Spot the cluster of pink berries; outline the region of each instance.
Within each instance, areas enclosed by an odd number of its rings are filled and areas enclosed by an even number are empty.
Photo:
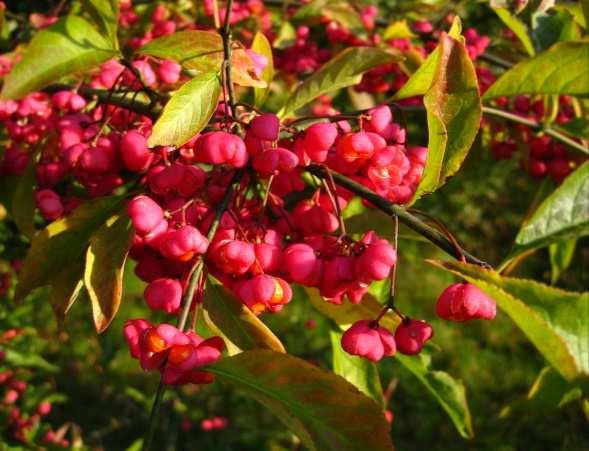
[[[39,144],[43,145],[36,172],[38,190],[36,194],[37,205],[44,218],[51,221],[65,215],[81,202],[73,192],[68,192],[63,182],[73,179],[85,187],[89,195],[94,197],[107,194],[124,183],[123,170],[138,171],[149,166],[155,155],[150,152],[139,155],[142,136],[136,132],[122,135],[114,132],[102,135],[99,124],[104,112],[101,106],[88,113],[81,112],[86,106],[86,101],[75,92],[61,91],[51,96],[41,93],[34,93],[19,101],[0,101],[0,119],[7,129],[11,142],[0,164],[0,172],[7,175],[22,175]],[[115,61],[104,64],[92,84],[111,87],[119,76],[131,86],[135,78],[133,74]],[[112,114],[109,121],[112,126],[126,127],[129,121],[142,121],[142,130],[149,131],[150,123],[133,114],[117,110],[109,109]],[[161,81],[174,82],[179,79],[179,65],[165,60],[161,65],[159,75]],[[157,79],[148,64],[137,60],[134,65],[143,75],[144,80]],[[52,130],[57,131],[57,136],[47,133]]]
[[[342,240],[332,236],[311,236],[303,243],[292,244],[284,251],[284,263],[289,280],[306,286],[317,287],[324,298],[332,303],[341,304],[345,296],[351,303],[360,303],[371,282],[386,279],[396,262],[396,250],[384,239],[379,238],[374,232],[367,232],[361,240],[357,242],[348,239]]]
[[[315,123],[300,132],[271,113],[255,115],[245,127],[244,135],[234,133],[228,125],[214,125],[179,148],[157,147],[151,150],[146,143],[153,125],[150,119],[114,106],[91,107],[77,92],[63,91],[52,94],[35,93],[19,101],[0,101],[0,117],[12,141],[0,165],[4,174],[22,175],[39,143],[43,144],[36,169],[38,209],[49,222],[66,215],[82,201],[70,189],[73,181],[85,188],[89,197],[107,195],[131,179],[144,191],[132,199],[127,207],[136,235],[129,255],[137,262],[135,273],[147,284],[143,296],[150,309],[179,315],[184,300],[193,305],[202,299],[206,274],[214,275],[253,313],[278,312],[292,300],[291,282],[316,288],[327,301],[360,303],[372,282],[386,279],[397,261],[396,248],[370,231],[357,241],[345,235],[340,214],[354,195],[336,186],[313,186],[309,195],[302,173],[310,165],[322,165],[347,176],[398,205],[410,201],[423,174],[428,149],[421,147],[406,148],[406,131],[394,122],[389,106],[375,107],[358,118],[358,129],[345,120]],[[124,332],[132,356],[139,360],[143,369],[160,371],[165,384],[208,383],[213,377],[199,368],[220,358],[224,342],[218,337],[205,339],[167,324],[154,325],[143,319],[127,321]],[[368,319],[348,329],[341,343],[348,352],[376,360],[399,351],[415,355],[434,332],[424,321],[404,320],[393,335]],[[139,59],[124,65],[112,59],[93,74],[88,86],[97,89],[126,89],[151,93],[154,88],[172,89],[181,79],[181,67],[174,62]],[[298,27],[296,44],[279,55],[276,65],[286,72],[313,71],[332,54],[319,48],[308,27]],[[158,4],[152,14],[153,25],[145,34],[130,41],[133,49],[179,28],[194,28]],[[332,20],[323,19],[328,41],[345,45],[373,45],[378,39],[377,34],[364,41]],[[237,169],[244,173],[214,235],[207,237],[216,218],[216,209]],[[232,20],[239,21],[257,12],[267,17],[263,3],[253,0],[233,3]],[[205,266],[193,299],[186,300],[189,278],[199,260]],[[128,28],[139,20],[130,0],[121,3],[121,25]],[[489,43],[472,32],[466,37],[470,52],[479,55]],[[360,12],[365,29],[372,31],[377,10],[369,5]],[[469,319],[453,297],[447,317]],[[399,66],[392,65],[365,77],[376,82]],[[408,51],[413,45],[409,40],[396,40],[390,44]],[[475,311],[472,317],[490,318],[490,306]],[[299,197],[293,206],[284,201],[289,194]],[[206,14],[213,15],[212,2],[205,2]],[[219,118],[224,118],[225,104],[218,105]],[[335,113],[328,101],[324,106],[329,113]],[[424,34],[427,24],[418,25]]]
[[[420,353],[424,345],[433,335],[433,328],[427,322],[404,317],[393,334],[385,328],[380,326],[377,321],[362,320],[355,323],[342,334],[341,344],[344,350],[350,354],[360,356],[369,360],[376,362],[385,357],[393,356],[398,351],[403,354],[412,355]],[[464,282],[452,285],[442,292],[436,304],[436,313],[442,319],[459,322],[475,319],[493,320],[496,314],[496,302],[472,284]]]
[[[152,309],[177,315],[184,299],[191,270],[199,259],[203,259],[207,272],[215,276],[256,314],[280,311],[292,298],[291,282],[317,288],[328,301],[339,304],[346,298],[355,303],[360,303],[371,282],[386,279],[396,261],[396,250],[386,241],[370,231],[357,241],[345,236],[332,235],[339,227],[338,209],[343,209],[350,194],[342,190],[316,190],[309,199],[302,199],[290,209],[284,205],[284,195],[306,188],[300,171],[307,165],[321,163],[350,175],[358,181],[395,200],[408,200],[423,169],[423,152],[403,149],[404,131],[393,122],[389,107],[378,107],[365,115],[361,122],[362,130],[353,133],[348,123],[318,123],[293,136],[280,138],[281,124],[274,114],[261,114],[251,119],[244,138],[226,131],[211,131],[198,136],[176,151],[168,152],[164,160],[150,159],[154,152],[146,147],[144,136],[130,130],[121,141],[136,143],[126,165],[145,175],[141,179],[148,192],[132,199],[127,208],[135,230],[135,238],[130,255],[137,261],[136,274],[148,284],[144,293],[146,303]],[[219,202],[234,171],[248,166],[255,172],[255,176],[246,173],[210,241],[206,238],[215,215],[214,206]],[[266,199],[246,198],[244,194],[258,179],[266,180]],[[133,332],[138,348],[132,348],[132,355],[141,359],[139,323],[134,323],[127,328]],[[204,287],[202,280],[196,291],[196,302],[200,301]],[[212,165],[212,169],[206,171],[200,164]],[[156,368],[149,364],[142,364],[144,368]],[[156,366],[164,361],[158,356]],[[401,196],[402,188],[409,192]]]
[[[142,319],[128,320],[124,327],[124,336],[129,346],[132,357],[139,360],[142,368],[146,371],[156,370],[161,372],[163,383],[170,385],[180,385],[189,383],[200,384],[211,383],[215,377],[210,373],[197,369],[203,366],[213,363],[220,358],[224,345],[223,339],[217,337],[213,337],[206,340],[191,331],[183,332],[171,325],[163,323],[155,326]]]

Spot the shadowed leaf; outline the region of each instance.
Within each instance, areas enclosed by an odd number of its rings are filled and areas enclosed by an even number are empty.
[[[23,234],[30,239],[34,235],[35,229],[34,224],[34,220],[36,205],[35,201],[34,188],[36,183],[35,164],[34,159],[31,159],[24,173],[18,177],[14,193],[12,197],[11,213],[16,225]]]
[[[343,451],[362,450],[381,451],[393,449],[389,433],[389,427],[385,420],[382,410],[376,403],[343,378],[296,357],[267,350],[254,350],[245,352],[233,357],[226,358],[206,368],[220,379],[235,386],[268,408],[290,429],[297,435],[305,446],[312,451]]]
[[[431,358],[426,351],[422,351],[418,356],[407,356],[397,353],[395,358],[419,380],[434,397],[441,406],[446,412],[462,437],[471,439],[474,435],[471,416],[466,397],[465,388],[462,381],[455,379],[447,373],[442,371],[434,371],[429,368]]]
[[[93,233],[103,225],[105,221],[121,208],[123,201],[121,197],[113,196],[87,201],[66,217],[53,222],[34,236],[19,276],[19,282],[16,288],[15,299],[21,299],[37,287],[52,286],[51,301],[52,305],[60,320],[75,299],[78,291],[81,286],[80,281],[83,275],[84,256]]]
[[[127,216],[114,215],[91,237],[90,245],[86,254],[86,260],[84,276],[84,282],[91,301],[94,321],[97,332],[101,333],[106,329],[114,318],[120,305],[122,293],[124,266],[129,249],[132,243],[133,233],[130,220]]]

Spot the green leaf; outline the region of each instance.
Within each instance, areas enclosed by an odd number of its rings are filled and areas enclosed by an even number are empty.
[[[441,39],[436,70],[432,84],[424,96],[424,103],[427,112],[428,132],[428,154],[423,177],[413,197],[413,202],[425,193],[432,192],[444,183],[447,178],[458,171],[478,133],[482,112],[477,79],[474,67],[463,42],[445,34]]]
[[[406,20],[405,19],[401,20],[398,20],[391,23],[386,27],[382,35],[383,40],[398,39],[411,39],[417,37],[411,30]]]
[[[355,386],[362,392],[376,401],[380,406],[384,407],[384,399],[378,369],[376,364],[358,356],[353,356],[345,352],[341,346],[341,342],[342,332],[338,330],[331,330],[330,335],[332,350],[332,360],[334,373],[342,377]]]
[[[213,72],[200,74],[179,88],[171,97],[167,103],[161,115],[154,125],[152,134],[148,139],[149,146],[168,145],[182,146],[205,127],[216,110],[221,89],[219,76]]]
[[[122,198],[116,196],[94,199],[84,203],[68,216],[53,222],[35,235],[23,264],[15,294],[15,299],[21,299],[33,290],[47,285],[52,287],[52,305],[58,315],[65,313],[75,298],[80,287],[79,281],[82,277],[84,255],[92,235],[98,228],[122,206]]]
[[[424,95],[429,90],[433,83],[439,63],[440,45],[438,45],[428,56],[419,67],[401,88],[393,97],[394,101],[412,97]],[[455,39],[461,39],[461,21],[457,15],[448,34]]]
[[[579,237],[589,233],[589,162],[586,162],[569,175],[564,181],[552,194],[543,201],[529,220],[523,225],[516,238],[516,249],[513,253],[518,253],[525,250],[544,246],[556,240],[572,237]]]
[[[137,50],[139,54],[154,56],[158,58],[175,60],[185,68],[203,72],[220,72],[223,61],[223,42],[221,36],[217,32],[198,30],[179,31],[153,40]],[[231,67],[232,81],[242,86],[263,87],[267,84],[255,77],[253,61],[244,48],[236,48],[232,50]]]
[[[535,54],[535,50],[529,35],[528,32],[527,26],[506,8],[497,8],[493,10],[503,22],[516,36],[522,44],[528,55],[532,56]]]
[[[426,351],[422,351],[418,356],[408,356],[396,354],[396,359],[412,373],[426,388],[434,397],[448,415],[462,437],[468,438],[472,438],[474,435],[471,416],[466,397],[465,388],[462,382],[455,379],[447,373],[442,371],[434,371],[429,368],[431,358]]]
[[[103,36],[107,37],[112,44],[114,48],[118,48],[118,43],[117,34],[119,18],[119,4],[118,0],[81,0],[85,11],[87,11],[96,26]]]
[[[581,38],[580,31],[571,13],[565,9],[551,9],[550,11],[544,12],[537,12],[532,15],[532,38],[535,46],[538,51],[544,51],[559,41],[576,40]]]
[[[562,272],[564,272],[570,265],[575,251],[577,240],[575,239],[570,239],[568,240],[564,240],[554,243],[549,246],[549,251],[551,267],[551,284],[555,284],[558,280]]]
[[[299,85],[289,98],[279,114],[282,118],[291,116],[299,109],[321,95],[331,91],[353,85],[359,82],[364,72],[384,64],[388,64],[402,60],[400,52],[390,53],[380,49],[371,47],[352,47],[342,51]]]
[[[35,170],[36,166],[34,159],[32,157],[25,171],[17,180],[12,199],[11,212],[13,218],[20,232],[30,239],[31,239],[35,232],[34,222],[34,218],[36,206],[35,200],[34,189],[36,182]]]
[[[323,451],[366,450],[377,451],[393,449],[389,433],[389,427],[385,420],[382,410],[374,401],[357,390],[354,386],[343,379],[306,361],[290,355],[267,350],[253,350],[222,360],[206,368],[220,379],[234,385],[269,409],[290,429],[299,437],[305,447],[312,451]]]
[[[269,93],[271,83],[274,77],[274,66],[272,50],[272,46],[264,34],[260,32],[257,32],[252,43],[251,50],[263,56],[267,59],[267,65],[261,73],[261,79],[268,85],[264,88],[254,88],[254,102],[255,106],[260,107],[263,105]]]
[[[111,43],[105,38],[89,23],[80,17],[74,16],[69,16],[61,19],[53,25],[36,33],[21,60],[8,75],[5,79],[0,98],[5,99],[16,99],[24,97],[31,92],[36,91],[68,75],[88,70],[117,55],[118,51],[113,48]]]
[[[220,283],[210,275],[207,279],[203,302],[203,307],[205,322],[210,329],[215,333],[223,336],[228,343],[228,347],[231,354],[235,354],[242,350],[249,350],[257,348],[265,348],[284,353],[285,349],[280,341],[265,324],[252,313],[250,309],[241,302]]]
[[[524,333],[552,366],[566,379],[570,381],[583,377],[586,381],[589,373],[589,294],[563,291],[531,280],[503,277],[497,272],[473,265],[456,262],[448,262],[428,261],[434,265],[457,275],[476,285],[495,300],[497,304],[514,322]]]
[[[368,292],[359,304],[354,304],[346,302],[340,305],[332,304],[323,299],[316,288],[311,288],[305,287],[305,290],[312,305],[321,313],[334,321],[341,326],[348,326],[359,320],[373,319],[377,317],[384,307]],[[400,322],[399,317],[390,311],[381,318],[380,323],[382,326],[390,330],[395,329]]]
[[[130,220],[127,216],[115,215],[108,219],[104,225],[93,234],[86,255],[84,282],[91,301],[94,323],[98,333],[102,333],[110,324],[114,318],[119,308],[122,296],[124,267],[128,252],[132,243],[133,233]]]
[[[428,56],[419,67],[401,88],[397,91],[393,97],[394,100],[399,100],[422,95],[426,93],[432,84],[438,64],[440,50],[438,46]]]
[[[585,96],[589,95],[589,71],[585,68],[589,67],[589,42],[583,41],[559,42],[546,51],[538,54],[534,57],[521,62],[503,74],[487,91],[483,97],[485,99],[490,99],[501,96],[514,96],[522,94],[548,94]]]

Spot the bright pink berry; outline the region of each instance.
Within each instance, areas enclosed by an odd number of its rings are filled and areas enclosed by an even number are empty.
[[[144,293],[144,297],[149,307],[155,310],[161,310],[167,313],[175,313],[179,308],[181,304],[182,294],[182,286],[177,279],[161,278],[153,281],[147,286]]]
[[[358,258],[356,262],[356,269],[359,280],[365,283],[369,283],[375,280],[382,280],[388,277],[391,269],[395,264],[397,259],[396,250],[384,239],[377,239],[375,242],[368,244],[364,252]]]
[[[293,170],[297,167],[299,160],[296,154],[285,148],[278,147],[269,149],[258,154],[253,158],[252,167],[259,173],[264,176],[276,175],[281,172],[288,172]]]
[[[395,332],[394,338],[397,346],[397,350],[402,353],[408,355],[414,355],[420,353],[424,343],[430,339],[433,335],[433,329],[429,324],[424,321],[416,320],[403,320],[397,328]]]
[[[5,404],[9,404],[9,405],[13,404],[19,399],[20,395],[18,391],[13,389],[9,389],[5,394],[4,401]]]
[[[281,310],[285,304],[289,303],[292,297],[292,291],[289,284],[280,278],[264,274],[260,274],[251,279],[244,282],[239,288],[238,294],[240,298],[254,313],[259,314],[267,310],[273,312],[277,312]]]
[[[245,274],[255,262],[256,257],[253,244],[247,242],[238,240],[226,240],[214,246],[210,254],[217,267],[228,274],[237,275]]]
[[[313,248],[307,244],[300,243],[289,246],[284,252],[284,261],[287,273],[292,281],[301,284],[311,286],[317,285],[321,279],[322,271],[322,262],[317,257]]]
[[[152,163],[154,156],[152,152],[148,149],[146,137],[134,130],[129,130],[123,137],[120,143],[120,155],[125,167],[131,171],[142,172],[146,171]]]
[[[193,258],[194,255],[203,254],[206,252],[208,245],[207,239],[193,226],[186,225],[176,230],[170,230],[161,237],[158,242],[158,248],[162,254],[167,258],[180,261],[187,261]]]
[[[158,75],[160,79],[163,83],[169,84],[173,84],[177,82],[180,78],[181,72],[181,65],[172,60],[166,59],[160,65],[157,70]]]
[[[338,134],[336,125],[332,123],[318,123],[312,125],[306,129],[304,139],[304,145],[311,152],[320,152],[329,150],[334,144]]]
[[[382,105],[372,109],[369,113],[370,117],[366,122],[366,130],[381,134],[391,122],[393,118],[391,110],[387,105]]]
[[[52,410],[52,406],[50,402],[44,401],[39,404],[37,408],[37,412],[40,416],[44,416],[48,415],[51,411]]]
[[[205,172],[197,166],[187,165],[176,163],[169,166],[153,168],[149,173],[148,178],[151,190],[155,193],[164,196],[175,194],[184,197],[191,197],[205,184],[206,176]]]
[[[463,282],[451,285],[443,291],[438,300],[436,306],[436,313],[443,319],[460,322],[472,319],[485,319],[490,320],[494,318],[496,314],[496,302],[479,289],[473,284]]]
[[[151,198],[145,195],[140,195],[133,198],[129,203],[128,212],[136,232],[141,236],[147,235],[155,229],[159,227],[164,221],[164,213],[161,207]]]
[[[237,168],[241,168],[247,163],[248,155],[244,141],[238,136],[230,133],[220,131],[206,133],[198,138],[195,144],[195,148],[196,158],[200,161],[211,164],[229,164]]]
[[[342,336],[341,343],[343,349],[350,354],[363,357],[374,362],[381,360],[385,356],[391,356],[395,354],[396,350],[395,340],[390,332],[384,328],[379,326],[372,321],[368,320],[361,320],[353,324],[350,328],[346,330]]]
[[[136,319],[134,320],[130,320],[125,323],[123,330],[125,339],[129,345],[131,356],[136,359],[139,358],[141,351],[139,342],[142,335],[144,331],[149,329],[153,327],[148,321],[141,319]]]
[[[373,141],[368,133],[364,132],[359,132],[357,133],[348,133],[339,139],[336,148],[337,155],[346,162],[350,163],[359,160],[361,161],[369,159],[375,151],[375,147]]]
[[[278,139],[280,124],[278,117],[272,113],[266,113],[255,117],[250,124],[250,131],[259,139],[267,141],[274,141]]]

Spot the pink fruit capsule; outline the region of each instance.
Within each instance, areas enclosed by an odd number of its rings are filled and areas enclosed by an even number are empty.
[[[349,354],[363,357],[374,362],[381,360],[385,356],[391,356],[395,354],[396,350],[396,346],[395,341],[391,333],[386,329],[375,324],[369,320],[362,320],[355,323],[342,335],[341,344],[343,349]]]
[[[278,140],[280,124],[278,117],[272,113],[266,113],[255,117],[250,124],[250,130],[253,134],[253,135],[262,140],[269,141],[273,141]]]
[[[397,346],[397,350],[402,353],[408,355],[414,355],[420,353],[422,348],[426,341],[430,339],[433,335],[433,329],[429,324],[424,321],[416,320],[404,320],[397,328],[395,332],[394,338]]]
[[[128,212],[136,232],[141,236],[147,235],[159,226],[164,220],[164,213],[161,207],[151,198],[145,195],[139,195],[131,200],[128,207]]]

